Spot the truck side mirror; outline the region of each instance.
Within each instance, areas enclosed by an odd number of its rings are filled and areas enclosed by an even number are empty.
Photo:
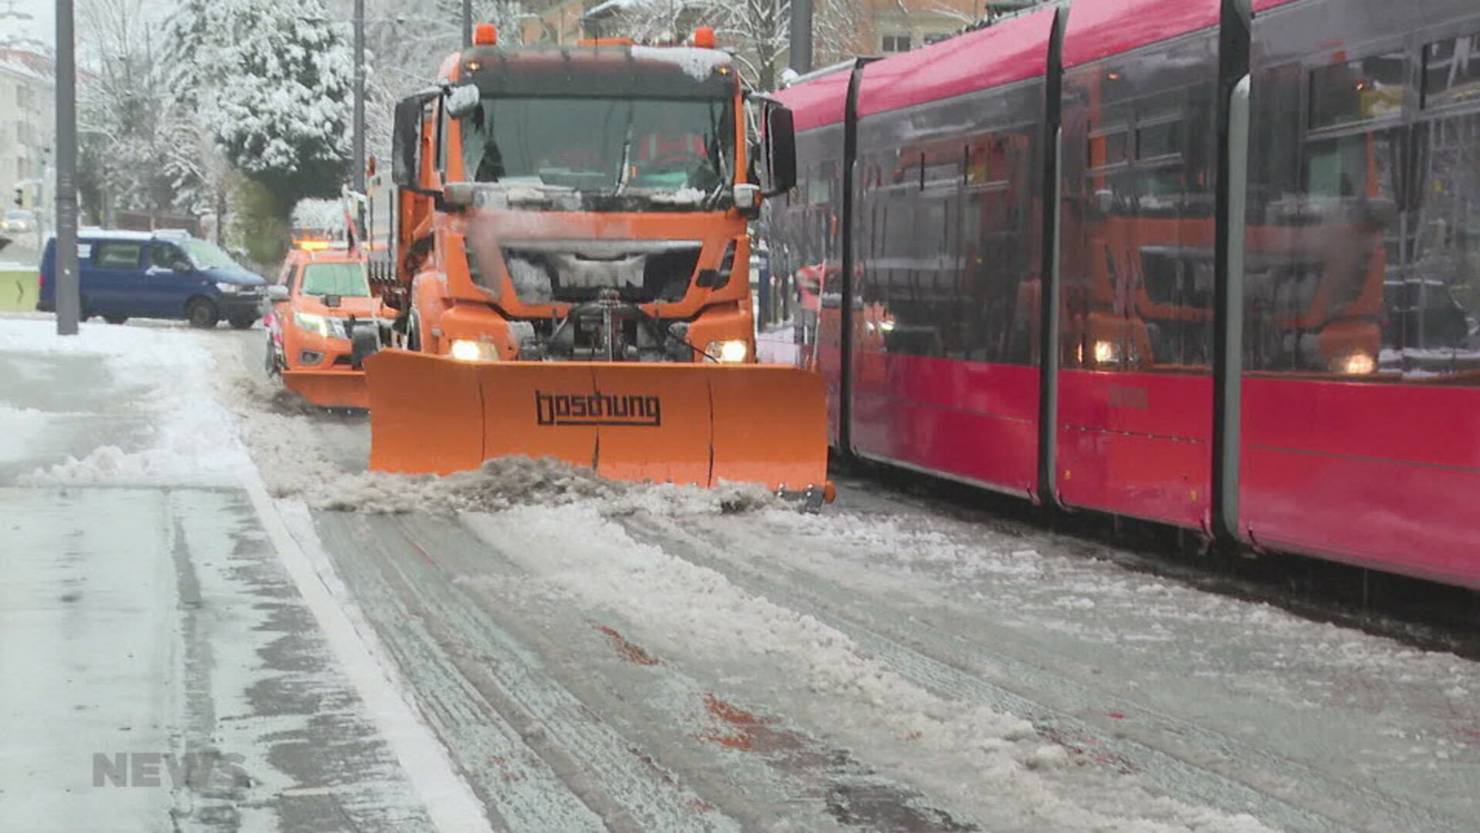
[[[287,286],[280,284],[274,284],[267,287],[267,299],[271,303],[285,302],[289,300],[289,291]]]
[[[765,108],[765,130],[763,138],[765,169],[762,179],[763,195],[769,197],[785,193],[795,187],[797,170],[794,125],[792,111],[779,103],[767,102]]]

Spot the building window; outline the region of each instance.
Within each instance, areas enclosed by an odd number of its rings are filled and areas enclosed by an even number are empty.
[[[911,36],[907,34],[900,34],[896,35],[885,35],[882,39],[882,51],[886,53],[896,53],[909,51],[911,47]]]

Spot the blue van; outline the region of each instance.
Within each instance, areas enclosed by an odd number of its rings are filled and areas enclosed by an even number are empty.
[[[87,229],[78,233],[78,250],[82,320],[98,315],[110,323],[120,324],[132,317],[186,320],[194,327],[211,328],[224,319],[237,329],[248,329],[260,316],[267,281],[236,264],[228,254],[214,244],[179,233],[101,230]],[[41,261],[38,311],[55,311],[56,238],[49,239]]]

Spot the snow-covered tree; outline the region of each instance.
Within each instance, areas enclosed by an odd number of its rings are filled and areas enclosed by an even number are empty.
[[[78,7],[80,68],[78,87],[78,123],[80,139],[79,183],[92,214],[102,213],[104,202],[121,209],[163,212],[176,208],[176,190],[166,162],[175,139],[167,126],[168,96],[158,16],[146,0],[84,0]]]
[[[776,87],[789,58],[791,0],[612,0],[608,5],[595,7],[595,14],[608,14],[611,22],[601,27],[602,35],[626,35],[638,41],[655,43],[680,41],[698,25],[714,27],[722,46],[733,50],[742,75],[757,89],[770,90]],[[860,10],[854,0],[819,0],[814,5],[814,53],[826,59],[851,53],[858,31]]]
[[[367,150],[383,159],[388,158],[394,105],[399,99],[432,84],[445,57],[461,48],[462,0],[366,0]],[[504,39],[516,38],[526,6],[517,0],[474,0],[472,8],[474,22],[494,22]],[[349,38],[353,0],[334,0],[331,8],[337,19],[344,21],[345,36]]]
[[[208,130],[232,167],[264,186],[273,195],[283,218],[300,197],[335,195],[344,181],[351,143],[352,63],[342,26],[331,17],[321,0],[187,0],[172,20],[172,83],[176,103]]]

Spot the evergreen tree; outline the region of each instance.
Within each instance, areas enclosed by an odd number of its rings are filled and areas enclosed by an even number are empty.
[[[339,22],[332,21],[321,0],[185,0],[172,22],[172,87],[177,105],[210,131],[232,168],[264,186],[273,199],[275,215],[285,219],[300,197],[337,195],[344,179],[351,145],[352,59]]]

